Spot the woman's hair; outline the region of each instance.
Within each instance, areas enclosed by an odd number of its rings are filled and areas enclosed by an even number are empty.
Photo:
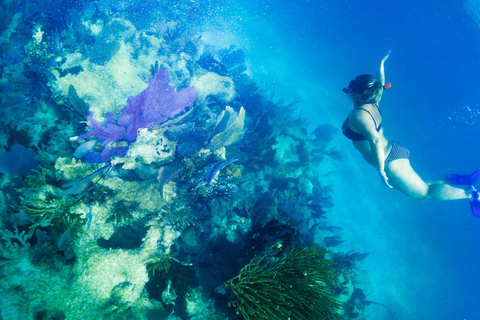
[[[380,81],[379,81],[374,77],[370,75],[360,75],[350,82],[348,89],[348,91],[351,95],[355,105],[361,105],[371,103],[378,103],[383,92],[383,87]]]

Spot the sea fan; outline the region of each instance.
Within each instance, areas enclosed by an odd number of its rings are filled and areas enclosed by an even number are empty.
[[[332,262],[324,258],[326,251],[316,246],[312,246],[304,249],[293,249],[288,253],[284,253],[278,258],[270,252],[276,250],[269,250],[265,253],[253,259],[240,271],[239,275],[226,282],[226,286],[232,290],[235,296],[234,300],[229,302],[229,306],[236,308],[237,314],[242,315],[245,320],[262,319],[296,319],[301,320],[326,319],[330,320],[339,319],[340,304],[336,301],[329,286],[333,284],[334,269],[330,266]]]

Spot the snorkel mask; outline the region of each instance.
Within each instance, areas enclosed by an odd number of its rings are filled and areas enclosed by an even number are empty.
[[[349,85],[348,88],[343,88],[342,91],[346,94],[348,94],[352,92],[352,85],[354,81],[355,80],[352,80]],[[383,85],[383,89],[388,89],[392,87],[391,83],[390,83]]]

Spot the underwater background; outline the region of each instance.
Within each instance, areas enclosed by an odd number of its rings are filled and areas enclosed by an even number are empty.
[[[448,172],[471,173],[479,167],[480,83],[480,5],[475,1],[407,2],[357,1],[117,1],[5,0],[1,2],[0,43],[1,60],[0,71],[0,319],[288,319],[480,319],[480,279],[478,275],[480,221],[472,215],[467,201],[421,202],[384,187],[376,175],[338,130],[352,106],[342,91],[357,74],[375,74],[378,62],[389,49],[393,51],[385,66],[386,80],[393,87],[385,92],[381,105],[386,137],[400,141],[411,151],[411,165],[425,179],[442,179]]]

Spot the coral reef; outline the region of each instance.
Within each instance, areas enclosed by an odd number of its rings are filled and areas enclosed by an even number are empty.
[[[357,254],[327,253],[314,244],[333,247],[342,241],[340,231],[326,222],[335,187],[321,181],[322,162],[342,159],[332,142],[336,131],[324,124],[310,133],[296,101],[287,102],[258,87],[248,74],[248,55],[239,47],[218,48],[204,40],[183,12],[208,13],[185,1],[177,7],[166,1],[153,8],[141,1],[65,2],[66,13],[58,17],[58,0],[37,0],[44,13],[38,17],[32,5],[21,6],[22,1],[13,0],[0,4],[5,29],[1,35],[0,92],[0,117],[0,309],[0,319],[237,319],[236,311],[246,319],[262,318],[333,319],[340,317],[340,299],[351,310],[360,310],[370,303],[355,293],[355,262],[367,257]],[[20,154],[26,160],[16,172],[13,159]],[[271,301],[255,295],[251,290],[263,292]],[[223,284],[237,295],[232,300]],[[281,291],[266,286],[269,282],[279,286]],[[271,305],[282,298],[278,308]],[[253,302],[264,305],[260,310]]]

